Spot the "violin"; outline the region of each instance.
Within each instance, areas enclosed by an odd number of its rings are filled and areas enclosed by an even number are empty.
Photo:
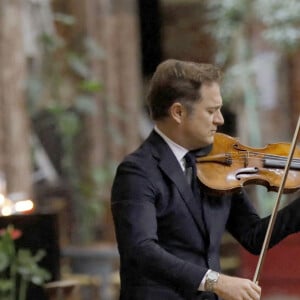
[[[197,157],[197,176],[202,183],[211,190],[224,192],[239,189],[245,185],[253,183],[265,186],[268,190],[277,191],[277,198],[274,205],[257,265],[253,279],[253,282],[258,283],[263,263],[264,262],[278,212],[281,196],[283,193],[292,192],[300,188],[300,148],[296,146],[297,139],[300,131],[300,114],[291,144],[285,143],[268,144],[263,148],[252,148],[242,144],[236,139],[224,134],[218,133],[215,136],[211,151],[205,156],[201,157]]]
[[[270,191],[278,191],[280,185],[291,146],[287,143],[279,143],[269,144],[262,148],[254,148],[244,145],[237,139],[225,134],[220,133],[216,133],[214,139],[212,150],[205,156],[201,157],[197,157],[197,175],[201,183],[210,190],[219,193],[231,192],[239,189],[246,185],[251,184],[263,185]],[[285,193],[293,192],[300,188],[300,148],[296,147],[294,151],[294,155],[292,160],[283,191]]]

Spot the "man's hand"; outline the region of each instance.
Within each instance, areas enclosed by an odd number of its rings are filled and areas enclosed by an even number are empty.
[[[219,278],[217,282],[214,287],[214,292],[220,297],[225,300],[259,300],[261,295],[261,287],[256,284],[250,280],[236,277],[228,276],[220,274]]]

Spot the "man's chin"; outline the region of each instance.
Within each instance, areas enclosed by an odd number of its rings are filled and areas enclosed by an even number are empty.
[[[211,136],[207,138],[207,145],[212,144],[214,142],[215,134],[212,134]]]

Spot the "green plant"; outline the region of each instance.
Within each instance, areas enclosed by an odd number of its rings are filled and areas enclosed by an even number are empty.
[[[70,198],[72,219],[71,242],[87,244],[94,241],[99,235],[99,225],[105,206],[102,195],[107,182],[109,167],[105,166],[91,166],[88,160],[88,148],[93,141],[89,140],[87,132],[89,120],[98,108],[94,97],[101,92],[103,88],[101,83],[96,79],[92,77],[90,67],[95,58],[102,60],[103,56],[102,50],[92,39],[80,37],[74,45],[67,37],[56,34],[43,33],[39,38],[41,61],[30,70],[28,86],[28,108],[33,120],[38,120],[38,128],[48,128],[48,140],[51,134],[55,136],[57,142],[55,155],[57,160],[55,166],[66,189]],[[76,23],[76,19],[71,16],[63,14],[55,14],[55,20],[62,25],[70,28]]]
[[[0,231],[0,300],[25,300],[29,283],[37,285],[42,285],[45,281],[50,279],[50,273],[38,264],[45,255],[46,254],[44,250],[39,250],[34,256],[29,249],[22,248],[16,249],[15,240],[20,237],[22,233],[11,225],[8,226],[8,227]]]

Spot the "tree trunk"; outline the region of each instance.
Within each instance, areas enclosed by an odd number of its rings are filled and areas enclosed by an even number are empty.
[[[89,121],[89,125],[92,143],[90,150],[91,166],[96,166],[100,167],[104,165],[108,162],[113,165],[117,164],[125,155],[137,147],[139,139],[139,125],[138,121],[142,103],[141,92],[142,83],[140,63],[139,38],[136,1],[132,0],[94,0],[87,4],[87,34],[96,44],[104,50],[104,57],[101,59],[96,59],[91,63],[92,67],[92,78],[100,80],[103,85],[103,89],[96,97],[97,112]],[[113,239],[112,223],[109,209],[108,211],[105,234],[106,239]],[[104,192],[104,202],[109,199],[111,183],[108,183]]]
[[[291,81],[290,85],[291,95],[291,116],[292,130],[296,130],[295,129],[300,113],[300,88],[299,84],[300,80],[300,50],[290,57],[290,75]],[[299,142],[300,140],[300,135],[298,138]]]
[[[63,2],[56,0],[54,4],[75,17],[76,22],[72,30],[72,36],[67,36],[68,42],[77,49],[78,45],[78,38],[81,37],[81,43],[84,43],[83,37],[94,45],[95,54],[89,57],[90,69],[89,80],[100,82],[102,89],[93,95],[94,105],[94,113],[85,117],[84,150],[79,160],[81,168],[89,177],[92,170],[100,172],[107,180],[103,183],[94,187],[99,190],[99,200],[106,206],[104,220],[100,221],[103,225],[104,239],[109,240],[113,238],[111,219],[109,205],[109,198],[113,172],[117,163],[129,152],[137,147],[139,138],[139,111],[142,103],[140,93],[142,85],[141,78],[139,47],[139,37],[137,20],[138,16],[136,11],[137,7],[136,0],[92,0],[88,1],[74,0]],[[78,217],[83,211],[75,212],[75,224]],[[87,206],[90,199],[85,199]]]
[[[29,121],[26,106],[25,88],[26,72],[26,62],[23,43],[21,5],[22,0],[2,0],[0,4],[0,83],[1,125],[0,123],[1,150],[0,167],[3,171],[7,182],[7,189],[8,193],[17,192],[25,193],[27,196],[31,196],[32,186],[29,133]]]
[[[139,36],[137,20],[137,11],[136,2],[132,0],[95,0],[87,4],[87,34],[96,44],[104,50],[104,57],[101,59],[95,59],[92,63],[92,77],[102,82],[104,88],[97,97],[98,114],[91,121],[91,132],[94,132],[94,146],[92,152],[97,153],[90,157],[96,157],[96,162],[100,164],[108,160],[117,162],[127,153],[132,150],[137,146],[139,138],[138,127],[138,117],[141,104],[141,77],[139,47]],[[98,156],[102,153],[102,157]]]

